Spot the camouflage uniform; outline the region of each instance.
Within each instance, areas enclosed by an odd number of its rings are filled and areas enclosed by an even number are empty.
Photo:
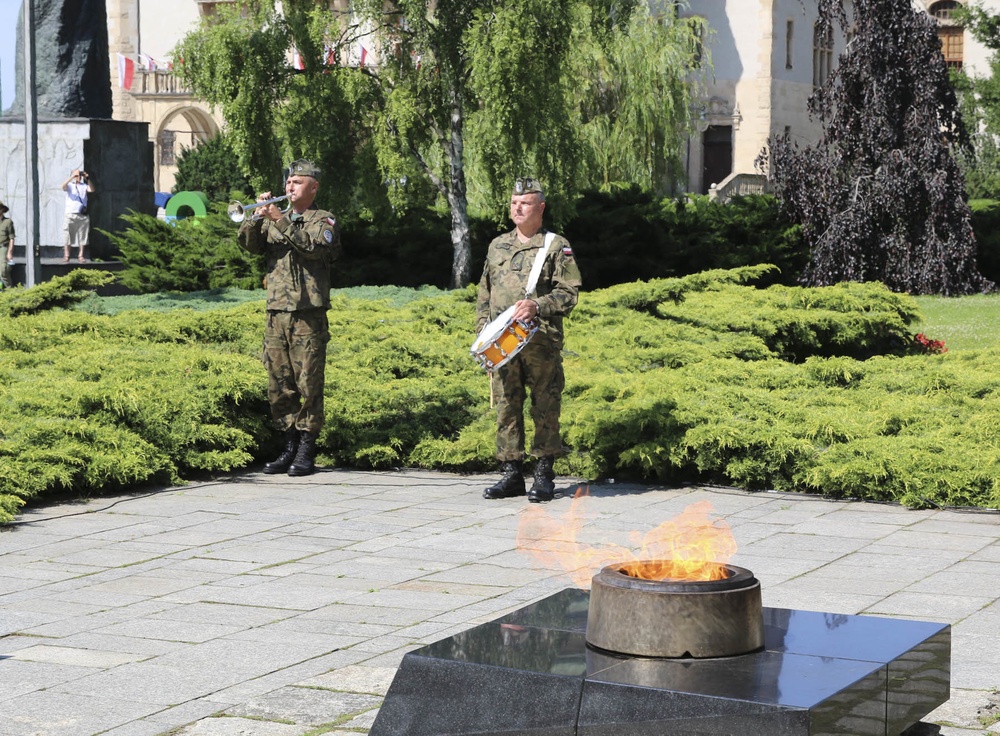
[[[295,429],[315,433],[322,427],[325,418],[323,400],[325,375],[326,347],[329,340],[328,319],[331,265],[340,252],[339,230],[331,213],[313,208],[301,214],[292,213],[275,222],[265,218],[244,220],[239,232],[239,245],[250,253],[267,255],[267,314],[262,358],[269,376],[268,397],[274,422],[282,430]]]
[[[13,221],[7,217],[3,217],[0,221],[0,257],[2,257],[2,262],[0,262],[0,282],[4,288],[9,288],[13,286],[13,281],[11,269],[7,259],[10,241],[16,236]],[[6,215],[6,208],[1,201],[0,206]]]
[[[497,425],[496,454],[499,461],[521,461],[524,457],[525,437],[523,407],[527,387],[531,389],[531,415],[536,429],[530,453],[537,457],[562,455],[559,420],[564,379],[561,355],[563,343],[563,319],[577,303],[581,277],[568,241],[557,234],[550,246],[532,299],[538,304],[539,330],[515,358],[495,372],[497,399]],[[476,333],[480,333],[484,327],[516,302],[525,298],[525,289],[536,255],[544,245],[546,230],[539,231],[526,244],[518,241],[515,230],[498,237],[490,244],[478,293]]]

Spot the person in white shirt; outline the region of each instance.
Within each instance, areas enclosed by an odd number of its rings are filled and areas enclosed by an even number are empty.
[[[85,170],[76,169],[61,187],[66,193],[64,257],[63,262],[68,263],[70,259],[71,246],[78,246],[78,261],[82,263],[86,262],[85,249],[89,241],[89,230],[90,224],[88,212],[88,195],[94,192],[94,187],[89,175]]]

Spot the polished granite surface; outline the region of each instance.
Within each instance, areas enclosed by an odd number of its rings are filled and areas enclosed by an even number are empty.
[[[765,642],[763,650],[746,655],[709,659],[656,659],[618,655],[588,647],[585,638],[589,593],[569,588],[498,619],[406,654],[372,729],[371,736],[474,734],[600,736],[763,734],[772,736],[838,734],[890,736],[901,732],[948,699],[950,675],[950,626],[918,621],[770,608],[764,608]]]

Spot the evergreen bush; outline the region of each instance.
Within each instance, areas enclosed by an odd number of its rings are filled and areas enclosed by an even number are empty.
[[[774,268],[760,266],[624,284],[584,294],[567,323],[563,433],[569,452],[557,462],[557,471],[592,478],[611,476],[671,482],[700,481],[928,506],[999,506],[1000,379],[994,370],[1000,349],[928,353],[913,342],[917,302],[876,284],[846,284],[818,289],[778,285],[756,288]],[[24,289],[0,293],[0,389],[0,519],[9,520],[26,501],[62,493],[90,495],[136,488],[147,483],[176,483],[200,473],[240,469],[273,452],[281,436],[269,425],[265,373],[260,363],[264,299],[234,304],[214,293],[197,312],[183,295],[154,298],[159,308],[172,298],[178,308],[165,312],[100,308],[11,311]],[[366,288],[335,290],[330,315],[332,335],[327,370],[327,423],[320,435],[321,463],[366,468],[407,466],[470,471],[494,468],[494,422],[488,378],[471,357],[476,288],[450,292]],[[75,273],[47,282],[53,306],[85,286]]]
[[[246,197],[250,197],[252,192],[248,179],[241,173],[238,163],[238,159],[225,134],[219,134],[190,148],[184,148],[177,158],[177,171],[175,180],[174,193],[182,191],[202,191],[213,201],[226,201],[234,194]]]
[[[799,227],[784,219],[774,198],[764,196],[739,197],[722,206],[698,195],[682,201],[657,198],[634,187],[602,193],[587,192],[564,232],[578,255],[586,290],[645,279],[684,276],[708,270],[772,263],[777,268],[760,277],[760,286],[778,283],[796,286],[809,255]],[[206,218],[182,220],[174,228],[145,215],[130,214],[123,217],[129,225],[124,231],[108,234],[123,256],[122,284],[140,293],[167,291],[201,291],[232,286],[258,289],[264,274],[262,261],[241,251],[236,243],[237,227],[218,212]],[[334,271],[335,287],[392,285],[413,288],[428,285],[444,288],[450,276],[452,253],[447,215],[431,210],[413,210],[400,217],[341,222],[343,254]],[[979,250],[979,269],[989,280],[1000,278],[1000,205],[990,199],[970,203]],[[509,226],[474,217],[472,223],[472,282],[478,282],[489,241]]]
[[[260,288],[264,275],[263,258],[247,253],[237,245],[237,229],[225,214],[216,212],[204,217],[191,217],[168,223],[147,215],[132,212],[121,217],[129,226],[118,233],[106,233],[120,252],[125,267],[119,274],[120,283],[139,294],[167,291],[199,291],[229,287],[248,289]]]
[[[984,277],[996,283],[1000,283],[1000,201],[987,199],[985,200],[971,200],[969,204],[972,215],[972,223],[977,243],[977,264]]]
[[[661,199],[633,188],[586,195],[564,233],[579,256],[586,289],[594,289],[642,279],[689,275],[704,270],[770,263],[778,266],[761,282],[794,284],[807,259],[798,228],[781,218],[774,200],[767,197],[742,197],[720,206],[701,196],[683,202]],[[263,275],[260,261],[240,251],[236,243],[237,228],[222,215],[180,221],[174,228],[145,215],[125,215],[129,228],[109,236],[120,251],[125,266],[120,282],[141,294],[167,290],[198,291],[227,286],[256,289]],[[453,256],[448,215],[432,210],[412,210],[399,217],[341,222],[343,254],[334,271],[334,285],[340,287],[366,285],[447,286]],[[472,282],[478,282],[489,241],[511,226],[473,217],[472,222]]]
[[[577,209],[577,216],[567,225],[565,234],[580,257],[581,271],[587,288],[600,288],[641,279],[683,276],[707,270],[769,263],[778,267],[763,282],[795,284],[809,257],[799,228],[781,215],[775,199],[765,196],[739,197],[722,206],[699,194],[684,200],[662,199],[632,187],[608,192],[586,192]]]

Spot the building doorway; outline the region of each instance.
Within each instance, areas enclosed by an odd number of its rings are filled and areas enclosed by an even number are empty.
[[[703,135],[703,152],[704,157],[702,185],[702,194],[707,194],[712,184],[719,184],[732,173],[733,155],[733,146],[732,139],[733,129],[732,125],[724,126],[713,126],[708,127]]]

